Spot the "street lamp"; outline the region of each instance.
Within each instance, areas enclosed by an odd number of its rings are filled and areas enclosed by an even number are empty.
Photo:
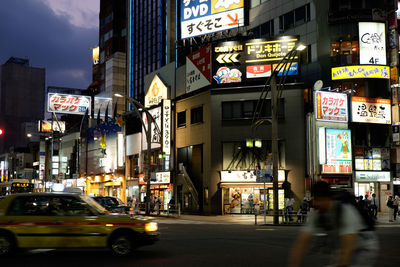
[[[299,42],[292,50],[287,53],[277,65],[278,67],[273,70],[262,91],[254,113],[252,125],[254,135],[256,128],[266,121],[271,121],[272,127],[271,132],[273,168],[273,207],[274,211],[273,224],[279,224],[279,220],[278,185],[278,162],[279,158],[278,143],[278,97],[278,90],[281,95],[290,68],[294,59],[296,58],[296,54],[307,47]],[[265,100],[269,92],[269,89],[271,90],[271,102],[272,116],[271,120],[261,118],[262,110]],[[279,81],[278,88],[277,85],[276,78],[281,71],[283,71]],[[267,88],[268,84],[270,88]]]
[[[161,133],[155,120],[148,110],[139,102],[133,98],[123,95],[117,93],[113,96],[124,98],[132,103],[133,108],[140,119],[142,125],[145,131],[147,143],[147,173],[146,188],[145,209],[146,215],[150,215],[150,183],[151,169],[150,167],[151,163],[150,159],[151,155],[151,124],[154,123],[156,130]],[[145,112],[148,124],[146,129],[145,124],[140,113],[141,111]]]

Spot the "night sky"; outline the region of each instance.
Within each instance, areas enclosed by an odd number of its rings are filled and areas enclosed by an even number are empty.
[[[92,55],[91,48],[98,45],[98,30],[99,0],[0,0],[0,65],[4,64],[7,59],[12,56],[30,59],[30,66],[35,67],[41,67],[46,69],[46,86],[54,86],[78,88],[86,89],[91,82],[92,62]]]

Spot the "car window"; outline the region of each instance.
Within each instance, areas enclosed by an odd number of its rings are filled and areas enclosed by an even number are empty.
[[[49,207],[51,215],[60,216],[89,216],[93,215],[87,203],[83,201],[79,198],[72,196],[64,196],[60,197],[52,197],[49,203]]]
[[[8,217],[9,216],[49,216],[49,198],[46,196],[19,196],[14,199],[11,204],[7,212]]]
[[[113,206],[117,206],[119,204],[117,200],[113,198],[106,198],[107,205]]]
[[[85,202],[98,212],[98,213],[103,214],[107,213],[107,210],[94,200],[90,197],[88,196],[82,195],[81,194],[80,199]]]

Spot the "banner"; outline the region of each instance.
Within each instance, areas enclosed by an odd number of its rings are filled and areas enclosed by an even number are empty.
[[[351,136],[351,131],[346,129],[326,129],[326,158],[327,164],[322,165],[322,173],[329,174],[352,174],[352,159]]]
[[[390,68],[387,66],[378,66],[362,65],[359,65],[355,66],[349,66],[332,68],[331,73],[332,71],[332,80],[350,79],[361,78],[375,78],[390,79]]]
[[[211,44],[210,44],[198,50],[191,54],[186,57],[186,93],[202,88],[211,84]]]

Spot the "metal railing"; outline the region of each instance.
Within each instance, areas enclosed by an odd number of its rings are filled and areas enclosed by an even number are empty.
[[[282,210],[279,210],[278,215],[280,219],[280,220],[279,224],[296,225],[304,224],[307,221],[308,213],[305,213],[305,214],[300,211],[298,211],[286,212]],[[259,217],[264,218],[264,211],[262,210],[257,211],[259,212],[254,212],[255,218],[255,225],[259,224],[258,223],[258,219]],[[273,211],[267,211],[265,215],[266,216],[271,219],[275,216],[274,215]]]

